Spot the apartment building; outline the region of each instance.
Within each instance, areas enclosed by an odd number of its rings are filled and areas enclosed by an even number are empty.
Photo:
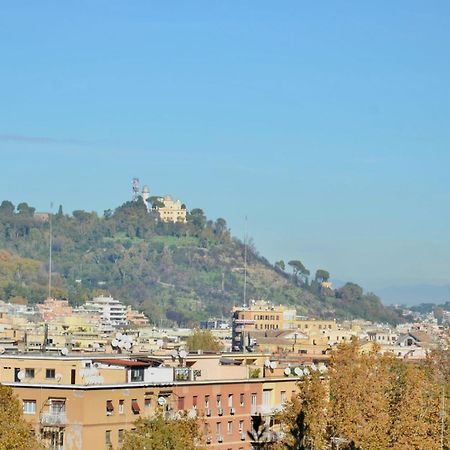
[[[251,414],[261,413],[271,426],[274,414],[297,389],[297,377],[283,374],[283,367],[272,368],[264,367],[268,354],[189,355],[182,359],[169,355],[161,357],[140,356],[128,357],[117,355],[70,356],[25,355],[0,355],[0,383],[11,386],[22,402],[25,417],[31,424],[35,432],[54,450],[107,449],[119,449],[123,440],[124,432],[133,428],[135,420],[141,417],[149,417],[160,411],[168,418],[175,417],[179,411],[185,411],[192,417],[197,417],[208,447],[214,449],[249,450],[251,446],[247,434],[250,427]]]
[[[249,306],[234,307],[232,313],[232,349],[235,351],[241,351],[253,344],[252,337],[259,332],[266,334],[272,332],[289,330],[294,331],[300,331],[307,335],[315,334],[317,335],[324,334],[337,328],[335,320],[315,320],[297,316],[296,310],[282,305],[277,306],[265,301],[252,301]]]

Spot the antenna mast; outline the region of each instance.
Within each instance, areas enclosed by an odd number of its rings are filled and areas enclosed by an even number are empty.
[[[49,225],[49,234],[50,232],[49,241],[49,271],[48,290],[48,298],[51,298],[52,280],[52,213],[53,203],[50,204]]]
[[[246,302],[247,274],[247,216],[245,216],[245,220],[244,239],[244,283],[243,302],[243,306],[246,307],[247,306]]]

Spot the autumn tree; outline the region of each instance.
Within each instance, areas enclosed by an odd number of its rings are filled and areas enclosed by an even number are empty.
[[[310,377],[306,377],[298,383],[298,395],[291,399],[277,419],[283,423],[283,429],[290,432],[286,434],[280,448],[295,449],[323,448],[327,441],[327,387],[326,389],[327,380],[322,379],[319,371],[313,371]]]
[[[30,425],[24,419],[22,413],[22,409],[18,399],[14,394],[11,388],[6,386],[0,385],[0,450],[37,450],[43,448],[39,442],[33,437]]]
[[[125,432],[124,442],[121,450],[141,450],[145,448],[148,450],[197,450],[202,448],[202,437],[199,428],[197,419],[193,418],[183,417],[175,419],[165,419],[161,414],[157,414],[156,416],[144,419],[141,418],[135,422],[135,430]]]
[[[389,448],[396,450],[411,450],[419,448],[437,450],[441,448],[440,439],[440,385],[434,382],[432,372],[424,366],[397,363],[392,366],[392,379],[391,388],[389,392],[390,410],[392,420],[389,432],[390,444]]]
[[[197,351],[199,350],[213,352],[219,352],[222,346],[220,342],[213,334],[210,330],[195,329],[192,335],[189,336],[186,342],[186,346],[189,351]]]

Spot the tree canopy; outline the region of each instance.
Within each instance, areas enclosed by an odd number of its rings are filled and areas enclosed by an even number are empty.
[[[124,440],[122,450],[141,450],[145,448],[148,450],[198,450],[202,448],[202,436],[199,430],[198,421],[193,418],[182,417],[175,419],[165,419],[161,413],[151,418],[144,419],[140,418],[135,424],[135,430],[131,431],[125,432]]]
[[[283,444],[288,448],[303,448],[294,446],[299,442],[307,448],[325,448],[335,437],[348,444],[346,448],[358,448],[370,450],[383,450],[387,448],[397,450],[430,449],[440,450],[442,389],[443,383],[446,387],[446,403],[449,399],[448,382],[443,376],[436,359],[431,359],[421,364],[410,364],[389,355],[380,355],[375,345],[373,352],[362,353],[358,343],[354,340],[351,344],[341,345],[337,351],[333,354],[328,374],[324,377],[315,372],[308,378],[300,382],[298,395],[290,402],[280,416],[284,429],[287,433]],[[444,444],[448,445],[448,419],[444,427],[445,440]]]
[[[186,342],[186,346],[189,350],[194,352],[199,350],[213,352],[217,352],[221,349],[221,345],[220,341],[216,338],[210,330],[195,329],[192,335],[188,337]]]
[[[22,408],[18,399],[15,395],[10,387],[0,385],[0,450],[36,450],[43,449],[43,447],[32,434],[31,426],[24,420],[22,413]]]

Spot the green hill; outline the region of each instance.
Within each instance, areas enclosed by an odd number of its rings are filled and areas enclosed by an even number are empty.
[[[208,220],[201,209],[194,209],[187,215],[187,223],[163,223],[154,211],[148,212],[142,201],[124,203],[114,211],[107,210],[101,218],[95,212],[75,211],[70,215],[65,215],[61,208],[52,217],[53,293],[67,297],[72,304],[80,304],[96,293],[106,292],[145,311],[155,323],[175,323],[187,325],[212,316],[228,316],[233,305],[242,304],[244,277],[244,244],[231,235],[224,219]],[[322,288],[319,283],[326,272],[322,270],[314,279],[298,260],[289,263],[294,273],[287,273],[283,263],[271,264],[257,252],[253,245],[247,245],[247,299],[262,299],[295,306],[300,314],[324,317],[350,318],[358,317],[376,321],[400,321],[396,312],[383,306],[374,294],[364,294],[361,287],[350,283],[337,291]],[[23,202],[16,207],[9,201],[3,201],[0,206],[0,273],[0,299],[24,298],[32,304],[43,300],[47,292],[50,221],[34,216],[34,209]]]

